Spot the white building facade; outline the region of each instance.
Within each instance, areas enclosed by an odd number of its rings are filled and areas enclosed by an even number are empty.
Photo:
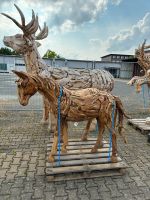
[[[59,67],[71,68],[78,69],[103,69],[107,70],[114,75],[115,78],[123,78],[128,79],[132,77],[133,73],[133,63],[128,63],[120,61],[120,62],[105,61],[101,61],[81,60],[76,60],[68,59],[70,60],[54,59],[48,59],[46,58],[44,59],[48,66]],[[23,58],[19,56],[5,55],[0,55],[0,73],[11,73],[11,70],[25,71],[25,64]]]

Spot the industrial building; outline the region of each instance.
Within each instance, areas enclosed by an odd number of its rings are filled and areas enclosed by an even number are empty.
[[[107,70],[111,73],[112,73],[115,78],[122,78],[127,79],[131,78],[134,74],[134,69],[137,62],[137,60],[132,61],[134,60],[133,55],[132,55],[111,54],[101,57],[101,61],[84,60],[80,60],[66,59],[68,60],[62,59],[52,59],[44,58],[45,62],[50,66],[57,67],[61,67],[79,69],[103,69]],[[23,71],[25,71],[25,64],[23,58],[24,57],[13,55],[0,55],[0,73],[10,73],[12,69]]]

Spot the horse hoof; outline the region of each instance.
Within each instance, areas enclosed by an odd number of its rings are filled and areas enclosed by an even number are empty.
[[[91,153],[96,153],[97,152],[97,148],[93,147],[91,150]]]
[[[113,163],[117,163],[118,161],[117,157],[115,156],[111,156],[111,162]]]
[[[67,153],[67,149],[66,148],[62,148],[61,152],[63,153]]]
[[[49,162],[52,163],[54,162],[54,158],[51,154],[48,159]]]
[[[42,119],[40,122],[40,124],[44,125],[48,125],[50,123],[46,120]]]
[[[81,139],[81,141],[87,141],[88,140],[86,136],[85,138],[84,135]]]

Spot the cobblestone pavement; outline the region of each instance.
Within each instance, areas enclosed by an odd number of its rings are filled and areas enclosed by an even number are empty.
[[[128,140],[128,144],[124,145],[123,141],[119,138],[118,141],[118,148],[119,154],[128,165],[125,175],[121,176],[97,178],[69,181],[64,181],[53,183],[48,183],[45,178],[46,147],[46,145],[49,141],[50,137],[46,126],[44,127],[39,124],[41,117],[41,112],[25,111],[0,111],[0,200],[6,200],[4,199],[15,200],[40,199],[49,200],[76,200],[80,199],[84,200],[88,199],[93,200],[99,199],[108,200],[139,200],[150,199],[150,146],[147,142],[147,137],[131,127],[127,125],[125,126],[126,130],[125,131]],[[74,134],[77,138],[81,135],[82,129],[77,133],[74,126],[74,129],[69,133],[71,138]],[[142,114],[134,113],[134,117]]]

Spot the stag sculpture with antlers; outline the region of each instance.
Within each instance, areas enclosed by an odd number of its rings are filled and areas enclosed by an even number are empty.
[[[150,86],[150,56],[149,56],[145,54],[145,50],[150,48],[150,45],[146,46],[145,43],[146,45],[146,39],[140,47],[139,45],[139,47],[136,51],[135,56],[137,57],[138,61],[138,63],[142,69],[144,73],[144,75],[142,76],[135,76],[127,83],[130,85],[134,85],[135,83],[136,87],[136,91],[139,92],[141,91],[141,87],[143,84],[147,84],[149,88]]]
[[[3,41],[6,46],[10,47],[17,52],[23,55],[26,67],[27,73],[38,74],[43,74],[54,79],[64,86],[69,89],[76,89],[87,88],[92,87],[107,91],[112,91],[114,84],[114,80],[112,75],[108,71],[96,69],[92,70],[88,70],[84,69],[80,70],[71,69],[67,70],[63,68],[59,68],[48,67],[47,65],[41,57],[37,49],[40,44],[38,41],[43,39],[47,37],[48,33],[48,28],[45,22],[43,29],[36,35],[39,26],[38,17],[32,9],[32,19],[27,25],[25,22],[25,18],[23,13],[19,7],[16,4],[15,6],[19,13],[21,18],[21,24],[13,18],[7,14],[3,13],[2,14],[13,21],[18,27],[22,30],[23,34],[17,34],[13,36],[5,36]],[[44,99],[44,104],[43,121],[46,122],[49,116],[50,107],[49,103],[46,98],[42,98]],[[54,117],[51,112],[52,119],[54,120]],[[50,124],[52,125],[52,121]]]

